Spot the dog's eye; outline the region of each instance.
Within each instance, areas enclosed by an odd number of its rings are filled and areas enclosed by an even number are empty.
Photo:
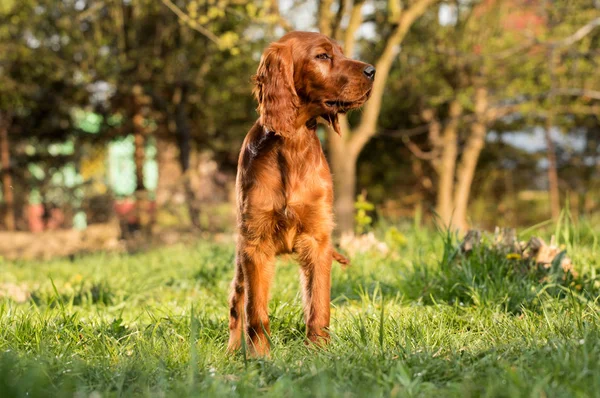
[[[318,59],[322,59],[321,60],[329,59],[330,58],[329,54],[325,53],[321,53],[323,54],[319,54],[315,57]]]

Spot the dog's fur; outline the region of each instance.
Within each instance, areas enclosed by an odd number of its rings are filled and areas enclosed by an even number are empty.
[[[332,207],[333,198],[332,177],[316,132],[317,118],[322,117],[340,134],[337,115],[360,106],[369,98],[375,69],[364,63],[346,58],[339,45],[322,34],[307,32],[293,32],[272,43],[264,53],[254,80],[260,118],[251,129],[244,140],[239,158],[237,180],[238,240],[236,258],[236,269],[231,291],[229,324],[230,334],[228,349],[233,351],[240,347],[243,327],[250,352],[255,355],[266,355],[269,351],[268,335],[269,331],[268,301],[276,254],[295,253],[300,264],[307,337],[310,341],[327,340],[330,317],[330,271],[333,258],[342,263],[348,263],[345,258],[332,249],[331,234],[334,227]]]

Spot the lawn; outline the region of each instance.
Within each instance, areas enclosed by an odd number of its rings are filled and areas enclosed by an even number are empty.
[[[273,349],[271,359],[251,359],[242,354],[226,355],[228,286],[233,272],[233,244],[201,241],[193,245],[170,246],[132,255],[101,254],[43,262],[0,262],[0,283],[7,297],[0,298],[0,396],[71,396],[84,397],[117,396],[346,396],[350,397],[407,396],[536,396],[600,396],[600,331],[598,234],[590,226],[558,225],[558,237],[575,264],[576,278],[559,270],[524,269],[514,258],[481,248],[466,256],[457,252],[455,239],[435,230],[407,227],[392,235],[389,254],[372,251],[353,256],[353,265],[345,271],[334,264],[332,291],[332,342],[325,350],[305,347],[297,266],[289,259],[280,259],[270,305]],[[538,232],[546,238],[555,230]]]

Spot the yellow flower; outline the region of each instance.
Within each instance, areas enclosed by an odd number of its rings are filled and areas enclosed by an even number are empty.
[[[522,258],[521,254],[517,253],[510,253],[506,255],[506,259],[511,259],[520,260]]]

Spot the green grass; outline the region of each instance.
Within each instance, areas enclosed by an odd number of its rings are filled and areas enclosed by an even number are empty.
[[[332,343],[324,350],[305,347],[297,267],[292,261],[280,260],[270,304],[273,348],[270,360],[226,355],[228,285],[233,272],[233,245],[205,242],[159,249],[135,255],[97,255],[46,262],[0,262],[0,284],[18,286],[31,294],[30,300],[19,304],[8,298],[0,298],[0,396],[71,396],[84,397],[113,396],[346,396],[350,397],[407,396],[507,397],[600,396],[600,320],[597,272],[600,267],[596,232],[590,227],[561,224],[557,230],[580,275],[575,279],[552,272],[542,276],[539,270],[520,270],[511,259],[484,249],[465,257],[456,252],[453,237],[423,229],[404,229],[406,236],[386,256],[374,252],[357,255],[347,272],[334,265],[332,292]]]

